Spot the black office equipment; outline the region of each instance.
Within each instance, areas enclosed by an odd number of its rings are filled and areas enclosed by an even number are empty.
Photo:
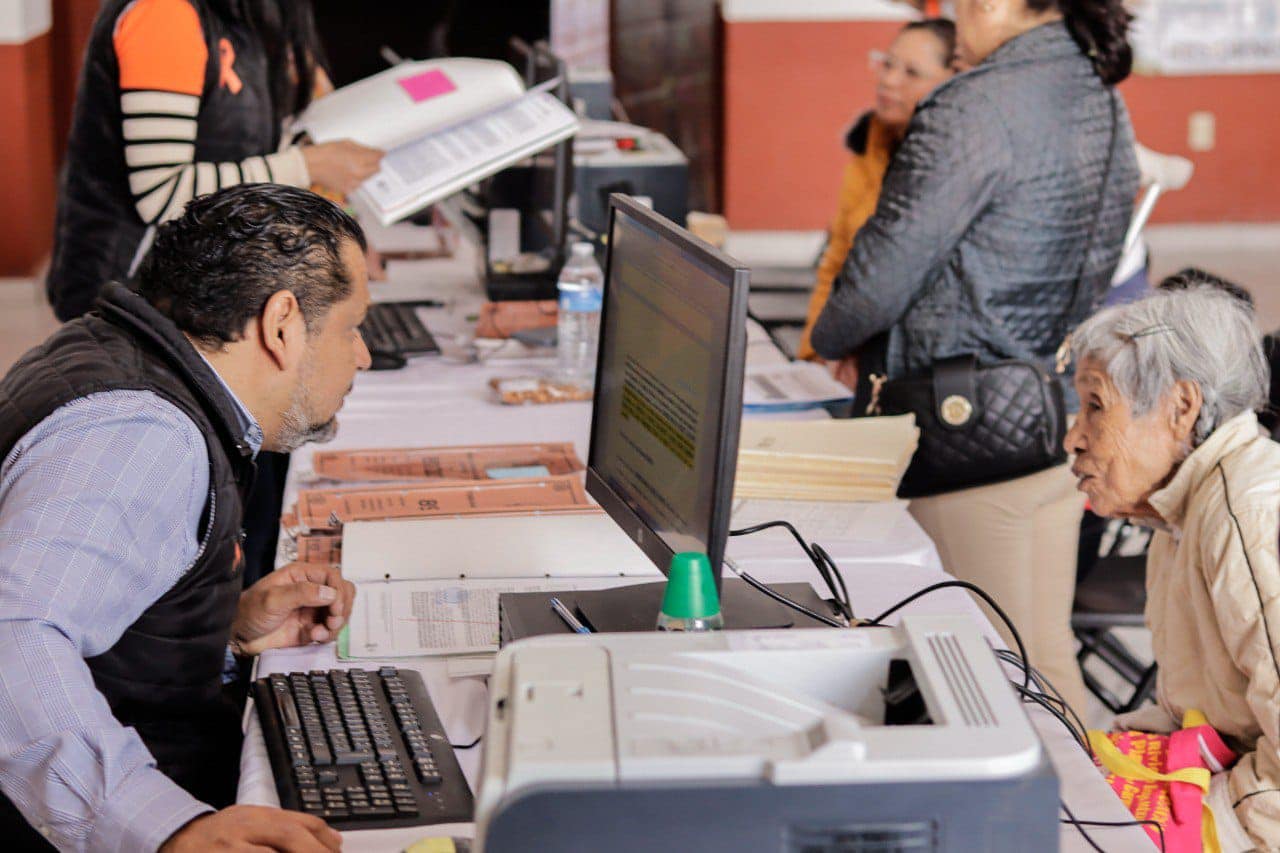
[[[557,280],[567,254],[569,206],[573,188],[573,138],[569,137],[547,150],[531,158],[528,165],[509,168],[488,179],[484,195],[486,208],[514,207],[520,211],[520,248],[522,252],[537,252],[546,261],[544,268],[520,272],[495,270],[485,250],[485,288],[487,297],[492,301],[556,299],[558,295]],[[558,80],[550,92],[572,109],[567,65],[543,40],[530,45],[518,38],[511,38],[510,45],[518,64],[523,62],[526,87],[530,87]]]
[[[557,597],[582,622],[594,632],[653,631],[665,590],[665,582],[626,586],[624,595],[618,595],[620,589],[577,591],[502,593],[499,597],[500,645],[506,646],[518,639],[541,635],[567,634],[571,631],[549,606],[550,598]],[[762,595],[742,581],[729,579],[722,582],[721,601],[727,629],[764,628],[823,627],[823,623],[787,608]],[[807,582],[775,584],[774,589],[819,613],[834,614],[830,604],[822,600]]]
[[[370,304],[366,318],[359,329],[369,351],[392,354],[409,355],[438,353],[439,349],[433,337],[418,318],[415,309],[423,305],[433,305],[437,303],[409,302],[388,302]]]
[[[377,371],[401,369],[407,365],[407,359],[399,353],[383,351],[375,349],[370,349],[370,370]]]
[[[319,816],[337,829],[370,829],[471,821],[474,807],[472,795],[419,673],[385,666],[376,672],[357,669],[273,674],[254,682],[253,693],[282,807]]]

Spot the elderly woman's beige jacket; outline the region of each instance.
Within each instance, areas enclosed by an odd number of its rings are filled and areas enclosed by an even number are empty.
[[[1248,412],[1223,424],[1185,460],[1169,484],[1149,499],[1166,526],[1154,536],[1147,563],[1147,602],[1145,615],[1159,667],[1157,705],[1120,717],[1119,727],[1169,731],[1189,708],[1203,711],[1209,721],[1243,757],[1229,772],[1216,774],[1210,798],[1224,849],[1280,849],[1280,559],[1276,550],[1280,528],[1280,446],[1261,433],[1255,415]]]

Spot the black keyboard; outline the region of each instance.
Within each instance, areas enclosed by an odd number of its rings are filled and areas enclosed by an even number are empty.
[[[370,829],[472,821],[474,808],[472,795],[419,673],[385,666],[376,672],[357,669],[274,674],[253,682],[253,693],[282,807],[319,816],[337,829]]]
[[[365,321],[360,325],[360,331],[368,348],[372,351],[403,354],[422,354],[439,352],[436,342],[417,316],[415,306],[434,303],[394,302],[370,304]]]

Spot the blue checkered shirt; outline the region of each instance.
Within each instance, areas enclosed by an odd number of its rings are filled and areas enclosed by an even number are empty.
[[[161,773],[136,731],[119,724],[94,684],[84,659],[109,651],[132,623],[191,567],[198,553],[198,526],[210,485],[206,444],[196,425],[172,404],[146,391],[110,391],[87,396],[61,407],[25,435],[0,464],[0,787],[33,825],[61,850],[152,851],[189,820],[210,810]],[[256,452],[263,442],[260,428],[237,399],[247,441]]]

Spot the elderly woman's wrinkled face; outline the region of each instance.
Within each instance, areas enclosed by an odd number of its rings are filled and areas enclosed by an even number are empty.
[[[1071,470],[1079,479],[1078,488],[1087,495],[1095,514],[1111,517],[1150,517],[1155,514],[1147,501],[1150,496],[1166,484],[1189,449],[1186,414],[1180,411],[1185,406],[1176,389],[1149,412],[1135,418],[1128,401],[1119,393],[1102,363],[1086,358],[1079,366],[1075,379],[1081,407],[1077,420],[1066,436],[1065,448],[1077,456]]]

